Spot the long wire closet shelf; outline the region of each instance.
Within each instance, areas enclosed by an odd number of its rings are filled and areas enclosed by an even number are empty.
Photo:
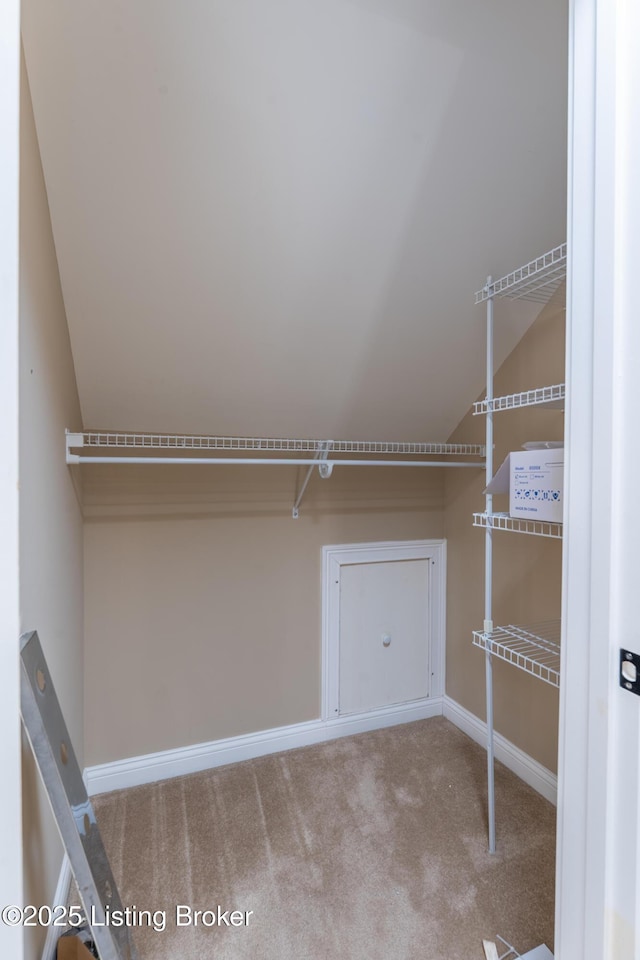
[[[318,459],[344,464],[372,463],[370,457],[418,457],[422,458],[445,457],[477,457],[478,461],[467,464],[452,460],[450,465],[482,467],[486,446],[478,444],[456,444],[433,442],[374,441],[215,436],[197,435],[178,435],[99,431],[67,432],[66,436],[67,461],[71,463],[86,462],[100,462],[92,455],[102,453],[108,458],[105,462],[118,462],[117,452],[121,451],[134,463],[137,454],[143,454],[143,462],[158,462],[148,455],[156,453],[162,457],[162,461],[171,462],[177,454],[191,454],[194,462],[208,462],[207,453],[215,453],[223,455],[215,462],[254,462],[245,458],[235,458],[236,454],[249,452],[259,455],[255,462],[268,462],[317,465]],[[396,460],[379,461],[381,465],[393,463],[400,465],[437,465],[431,460],[420,461]],[[359,461],[345,459],[345,454],[364,459]],[[274,459],[271,454],[281,455]]]
[[[292,510],[293,519],[299,518],[300,504],[315,468],[323,480],[331,476],[334,466],[486,468],[486,446],[478,444],[457,444],[415,441],[331,440],[174,434],[163,434],[90,430],[78,432],[66,430],[66,461],[68,465],[98,464],[119,465],[185,465],[202,467],[224,465],[286,466],[307,467],[306,475],[298,487]]]
[[[494,297],[505,297],[511,299],[520,299],[542,304],[546,304],[566,278],[567,245],[563,243],[500,279],[487,283],[475,296],[475,303],[480,304]]]
[[[560,665],[560,637],[561,629],[560,620],[552,620],[529,625],[510,625],[496,627],[487,632],[473,631],[473,644],[494,656],[555,687],[559,687]]]
[[[475,402],[473,406],[473,415],[480,415],[512,409],[535,406],[550,409],[563,409],[565,398],[565,384],[563,383],[525,391]]]
[[[562,524],[553,522],[528,519],[514,518],[505,513],[473,513],[473,525],[484,529],[501,530],[550,538],[562,539]]]

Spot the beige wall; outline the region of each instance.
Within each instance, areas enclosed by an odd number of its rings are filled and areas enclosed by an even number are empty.
[[[484,606],[484,531],[472,526],[472,512],[484,510],[484,478],[475,474],[450,471],[446,474],[445,534],[448,542],[447,669],[446,693],[476,715],[485,718],[484,653],[471,645],[473,629],[482,629]],[[528,623],[560,617],[561,587],[561,542],[504,532],[494,534],[494,623]],[[495,729],[551,770],[557,769],[558,691],[500,661],[494,661]],[[495,394],[499,395],[564,382],[564,311],[554,304],[547,306],[495,376]],[[497,413],[494,419],[495,470],[510,450],[518,450],[524,441],[563,439],[563,412],[532,409]],[[450,439],[484,442],[485,418],[467,415]],[[508,510],[507,498],[494,498],[494,510]],[[507,322],[508,306],[502,305],[502,323]]]
[[[76,752],[83,765],[83,677],[82,518],[74,487],[64,460],[64,427],[79,428],[80,416],[71,352],[26,74],[23,63],[21,76],[20,295],[20,580],[21,631],[38,630]],[[62,859],[62,848],[28,746],[23,750],[23,806],[25,877],[25,903],[52,903]],[[45,931],[26,931],[25,958],[39,957]]]
[[[324,544],[442,537],[443,478],[440,470],[336,468],[328,481],[313,477],[297,520],[290,518],[298,477],[295,468],[224,467],[212,468],[86,468],[85,581],[86,625],[85,672],[86,761],[88,765],[318,718],[321,689],[321,548]]]
[[[445,536],[448,542],[447,693],[478,716],[484,716],[484,657],[471,643],[471,632],[483,623],[484,535],[470,524],[472,512],[483,508],[484,473],[465,470],[337,470],[327,482],[314,475],[297,522],[289,514],[302,473],[291,469],[291,468],[86,467],[84,471],[85,533],[85,723],[88,765],[316,718],[320,709],[320,561],[322,544]],[[558,542],[507,534],[495,535],[495,622],[528,622],[560,616],[561,546]],[[550,769],[556,766],[557,691],[499,662],[495,666],[496,728]],[[505,393],[564,380],[564,313],[559,308],[547,307],[497,374],[496,392]],[[530,410],[496,416],[496,463],[526,440],[562,438],[562,412]],[[484,419],[467,415],[450,439],[484,442]]]

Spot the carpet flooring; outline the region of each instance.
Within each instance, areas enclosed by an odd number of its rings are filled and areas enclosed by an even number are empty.
[[[437,718],[367,733],[94,798],[96,814],[124,906],[155,913],[156,926],[143,915],[131,930],[142,960],[483,960],[482,939],[501,935],[522,953],[544,942],[553,950],[555,808],[498,763],[496,768],[497,854],[487,852],[485,752],[445,719]],[[177,925],[177,906],[184,907]]]

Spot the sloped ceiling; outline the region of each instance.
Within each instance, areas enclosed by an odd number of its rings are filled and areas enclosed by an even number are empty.
[[[445,440],[484,385],[484,313],[472,300],[487,274],[500,275],[565,240],[567,8],[556,0],[24,0],[24,45],[85,427],[169,432],[391,439]],[[498,317],[498,359],[508,355],[535,313],[511,306]]]

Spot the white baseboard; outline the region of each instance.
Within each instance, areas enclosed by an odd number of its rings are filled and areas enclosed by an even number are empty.
[[[51,906],[66,905],[72,879],[72,873],[70,863],[66,853],[63,859],[56,889],[53,900],[51,902]],[[47,930],[47,934],[42,954],[42,960],[55,960],[57,949],[57,942],[60,934],[65,931],[50,924]]]
[[[396,705],[357,715],[311,721],[249,734],[121,760],[89,767],[84,771],[84,779],[90,796],[192,773],[224,765],[385,727],[443,715],[442,698],[437,697],[400,705]]]
[[[499,733],[494,733],[494,756],[520,778],[553,804],[557,806],[557,776],[513,744]],[[486,745],[487,728],[486,723],[446,695],[443,699],[443,715],[471,738],[482,745]]]
[[[472,739],[484,746],[486,742],[486,723],[447,696],[388,707],[362,714],[326,720],[317,720],[126,759],[89,767],[83,773],[89,796],[180,776],[224,765],[385,727],[443,715]],[[497,732],[494,738],[495,757],[519,777],[552,803],[557,803],[557,777]]]

